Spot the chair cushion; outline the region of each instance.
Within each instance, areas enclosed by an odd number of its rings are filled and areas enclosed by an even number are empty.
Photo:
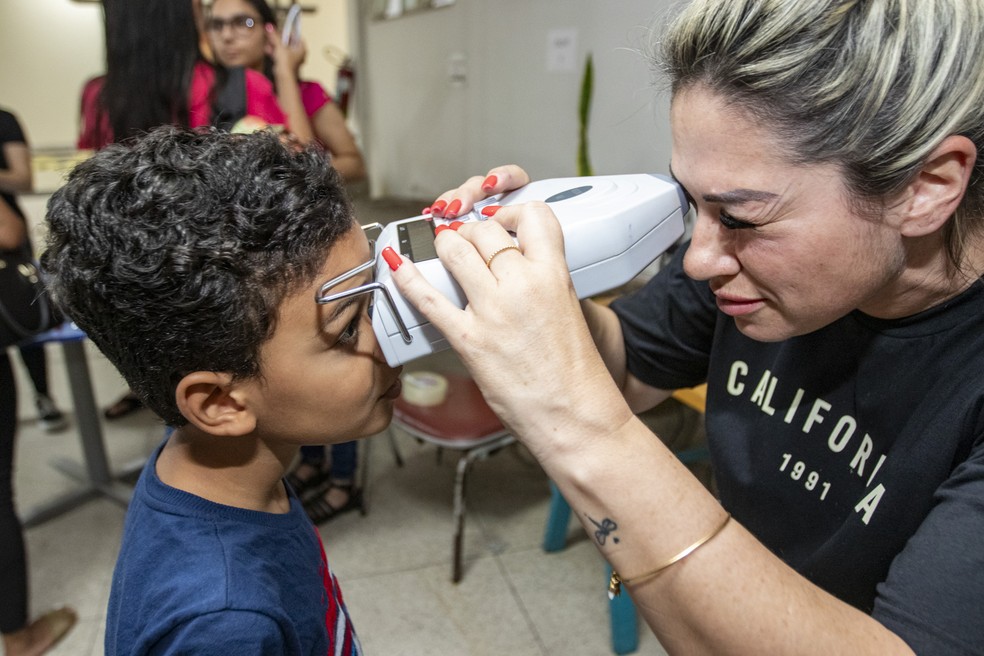
[[[422,437],[451,442],[461,442],[460,448],[468,448],[473,442],[506,432],[504,427],[485,401],[479,388],[469,376],[455,373],[441,372],[448,380],[448,394],[442,403],[431,406],[421,406],[410,404],[401,397],[394,402],[394,423]]]

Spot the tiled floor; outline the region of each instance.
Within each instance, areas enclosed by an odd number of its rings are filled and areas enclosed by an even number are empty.
[[[458,585],[450,582],[451,496],[456,456],[447,452],[439,463],[433,447],[420,444],[405,435],[396,439],[406,464],[397,468],[388,441],[380,436],[369,439],[368,515],[349,513],[322,527],[322,535],[364,648],[369,655],[610,655],[604,563],[581,529],[572,522],[568,549],[546,555],[540,547],[549,503],[548,479],[521,447],[511,447],[475,465],[469,476],[464,578]],[[106,602],[125,511],[116,501],[97,498],[26,532],[33,614],[66,602],[76,607],[82,621],[53,654],[80,656],[101,656]],[[80,461],[81,452],[74,424],[62,433],[46,434],[36,422],[25,372],[17,365],[21,409],[15,482],[21,513],[72,489],[77,484],[51,465],[56,457]],[[125,469],[145,458],[161,439],[162,427],[146,410],[103,425],[108,453],[114,468]],[[125,387],[106,359],[87,343],[98,406],[107,406]],[[48,346],[53,394],[63,409],[72,410],[60,347]],[[664,434],[694,432],[696,420],[679,407],[670,407],[654,416]],[[659,642],[642,625],[638,654],[664,654]],[[431,368],[454,361],[447,354],[413,363],[413,368]]]

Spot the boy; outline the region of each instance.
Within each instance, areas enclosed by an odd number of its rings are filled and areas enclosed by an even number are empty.
[[[371,259],[368,242],[354,219],[337,174],[317,151],[294,151],[269,132],[248,134],[198,133],[166,127],[128,144],[110,146],[77,167],[50,201],[48,248],[42,259],[56,299],[118,369],[142,401],[176,430],[149,460],[134,491],[112,584],[105,645],[107,654],[356,654],[361,652],[317,532],[281,478],[302,444],[341,442],[381,431],[389,422],[401,372],[386,365],[368,321],[370,295],[364,294],[325,304],[315,303],[323,283]],[[371,269],[334,286],[333,293],[370,282]]]

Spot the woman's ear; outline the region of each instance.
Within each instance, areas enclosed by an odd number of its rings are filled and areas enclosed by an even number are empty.
[[[243,397],[230,374],[202,371],[187,374],[179,383],[176,390],[176,403],[183,416],[198,428],[211,435],[236,437],[252,433],[256,427],[256,418]]]
[[[977,158],[977,151],[973,142],[966,136],[952,135],[942,141],[930,155],[909,187],[908,207],[901,228],[904,237],[920,237],[939,231],[954,213],[962,200]]]

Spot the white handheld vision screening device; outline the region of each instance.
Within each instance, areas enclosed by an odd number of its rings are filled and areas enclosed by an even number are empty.
[[[488,220],[479,211],[487,205],[512,205],[536,200],[546,202],[558,218],[564,237],[566,258],[577,295],[582,299],[623,285],[637,275],[684,234],[684,219],[689,206],[681,187],[668,177],[652,174],[623,175],[561,178],[535,181],[515,191],[483,200],[469,213],[453,220],[464,222]],[[376,291],[372,321],[375,334],[388,363],[395,366],[450,347],[446,338],[402,297],[391,278],[391,270],[381,258],[381,251],[388,245],[413,262],[424,277],[461,309],[466,305],[466,296],[438,258],[434,246],[435,228],[452,221],[424,216],[395,221],[385,226],[375,243],[376,281],[387,289]]]

